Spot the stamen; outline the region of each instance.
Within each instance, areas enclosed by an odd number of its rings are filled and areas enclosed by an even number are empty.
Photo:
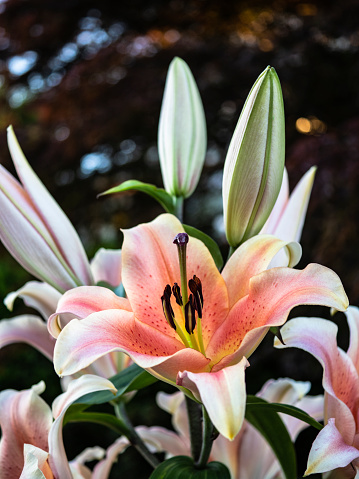
[[[195,328],[196,324],[195,313],[195,309],[193,301],[193,297],[191,293],[188,301],[185,306],[185,325],[186,331],[190,334],[192,334]]]
[[[177,283],[174,283],[174,286],[172,287],[172,291],[177,303],[179,306],[183,306],[182,296],[181,295],[180,288]]]
[[[202,288],[201,282],[199,278],[198,277],[194,275],[192,280],[191,278],[188,283],[190,291],[193,293],[194,301],[194,306],[198,313],[198,318],[202,318],[203,301]]]
[[[174,321],[174,312],[171,305],[170,298],[171,294],[171,290],[170,285],[167,284],[164,290],[164,294],[161,298],[163,310],[166,319],[169,325],[175,330],[176,330],[176,325]]]

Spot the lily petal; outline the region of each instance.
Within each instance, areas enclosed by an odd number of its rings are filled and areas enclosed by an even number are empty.
[[[55,420],[50,429],[48,438],[49,450],[49,463],[55,477],[63,479],[72,479],[72,475],[66,455],[63,443],[62,430],[63,419],[68,408],[72,403],[84,395],[95,391],[108,390],[116,394],[116,389],[112,383],[108,380],[94,375],[85,375],[71,382],[67,391],[55,399],[52,409]]]
[[[77,234],[70,221],[31,168],[22,151],[16,138],[12,127],[8,127],[8,143],[11,155],[18,175],[21,182],[39,213],[47,228],[50,232],[60,252],[70,266],[73,272],[80,280],[82,284],[92,284],[93,281],[88,261],[81,242]]]
[[[48,452],[29,444],[24,444],[24,466],[19,479],[53,479],[54,477],[48,463]]]
[[[0,321],[0,349],[5,346],[15,343],[26,343],[38,350],[52,361],[55,342],[52,337],[48,334],[46,323],[38,317],[33,315],[22,315],[9,319],[4,319]]]
[[[283,213],[288,202],[289,194],[289,182],[287,169],[284,167],[283,173],[283,177],[280,191],[275,204],[265,224],[259,234],[266,234],[275,235],[275,229]]]
[[[249,294],[240,300],[234,305],[225,321],[214,335],[208,347],[206,352],[215,364],[224,356],[224,360],[215,366],[215,370],[219,369],[228,364],[232,364],[244,355],[248,357],[258,345],[269,326],[281,326],[286,320],[291,309],[295,306],[302,304],[313,304],[324,305],[345,311],[348,304],[346,295],[339,278],[332,270],[317,264],[310,264],[303,270],[295,270],[287,268],[274,268],[263,272],[251,278],[249,288]]]
[[[26,305],[39,311],[45,320],[56,311],[57,304],[62,295],[54,288],[48,284],[35,281],[31,281],[26,283],[23,287],[14,292],[9,293],[6,297],[4,301],[7,308],[12,311],[15,300],[19,297],[22,298]]]
[[[56,338],[57,338],[64,326],[71,320],[75,318],[81,319],[86,317],[95,312],[103,310],[116,309],[131,311],[131,307],[127,299],[119,297],[107,288],[96,286],[83,286],[67,291],[60,299],[55,313],[50,316],[48,323],[49,332]]]
[[[344,441],[343,437],[336,427],[334,418],[328,420],[328,424],[321,430],[313,443],[308,459],[308,466],[305,475],[324,472],[331,471],[339,467],[343,467],[359,457],[359,451],[354,447],[350,446]]]
[[[94,278],[94,282],[97,283],[103,281],[109,284],[114,287],[116,287],[120,284],[122,280],[121,275],[121,250],[117,250],[111,249],[100,248],[96,253],[94,257],[91,262],[91,270]]]
[[[275,255],[283,248],[287,248],[289,259],[288,266],[293,267],[299,262],[301,255],[301,246],[297,243],[287,243],[273,236],[267,235],[257,235],[248,240],[240,246],[237,249],[227,262],[222,272],[222,275],[226,283],[227,288],[230,301],[229,307],[231,308],[238,300],[248,294],[250,279],[254,276],[266,270]]]
[[[359,374],[359,308],[350,306],[345,313],[346,315],[350,331],[350,340],[349,347],[347,353],[351,359]]]
[[[238,433],[243,423],[245,410],[246,396],[244,373],[245,369],[248,363],[244,357],[240,362],[235,365],[226,368],[214,373],[193,373],[186,371],[178,374],[177,384],[186,388],[193,392],[196,397],[204,404],[211,420],[219,432],[229,440],[233,440]]]
[[[297,347],[311,353],[320,362],[324,369],[323,380],[323,386],[328,395],[326,403],[325,419],[336,417],[337,421],[337,427],[342,435],[344,441],[348,444],[352,444],[355,436],[356,424],[354,414],[356,415],[357,399],[359,395],[359,380],[357,372],[349,357],[337,345],[336,340],[337,326],[330,321],[318,318],[309,318],[302,317],[292,319],[280,330],[286,347]],[[278,349],[284,347],[276,339],[275,345]]]
[[[23,449],[23,444],[31,444],[40,448],[46,451],[48,450],[48,436],[52,422],[52,417],[50,408],[38,394],[44,390],[44,383],[42,382],[30,389],[22,391],[7,390],[0,392],[0,422],[2,433],[2,437],[0,441],[0,477],[3,479],[12,479],[20,476],[24,462]]]

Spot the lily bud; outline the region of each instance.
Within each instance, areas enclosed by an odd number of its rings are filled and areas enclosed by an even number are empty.
[[[199,92],[191,72],[187,64],[179,58],[174,58],[170,65],[167,76],[159,123],[158,136],[158,149],[163,180],[166,191],[173,196],[186,198],[190,196],[196,188],[202,169],[205,157],[207,141],[205,116]]]
[[[285,133],[283,100],[279,79],[274,69],[268,66],[257,79],[248,96],[240,116],[229,147],[224,166],[223,187],[223,197],[225,229],[228,242],[234,248],[247,239],[259,233],[272,210],[280,190],[283,175],[285,151]]]

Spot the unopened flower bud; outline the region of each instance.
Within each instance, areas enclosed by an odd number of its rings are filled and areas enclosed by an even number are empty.
[[[283,100],[279,79],[274,69],[268,66],[255,82],[248,96],[240,116],[229,147],[224,166],[223,189],[223,198],[225,229],[228,242],[234,248],[247,239],[259,233],[267,219],[274,205],[280,189],[283,175],[285,151],[285,132]]]
[[[191,72],[186,63],[179,58],[174,58],[170,65],[167,77],[159,122],[158,139],[158,149],[163,180],[166,191],[174,196],[186,198],[192,194],[196,187],[201,173],[205,157],[207,141],[205,116],[199,92]]]

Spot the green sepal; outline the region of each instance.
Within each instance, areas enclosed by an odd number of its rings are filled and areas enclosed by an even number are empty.
[[[295,449],[289,434],[281,418],[274,408],[268,407],[274,405],[268,403],[262,399],[255,396],[248,396],[245,417],[263,436],[267,441],[275,454],[281,466],[286,479],[292,479],[297,477]],[[265,408],[262,404],[266,404]]]
[[[269,410],[277,412],[286,414],[296,418],[319,430],[321,430],[324,426],[313,418],[309,414],[297,407],[290,405],[278,403],[269,403],[262,399],[255,396],[247,395],[247,410],[251,410],[259,408],[265,410]]]
[[[230,479],[230,474],[228,468],[223,464],[219,462],[210,462],[203,468],[197,468],[192,458],[188,456],[175,456],[163,462],[154,470],[149,479]]]
[[[185,232],[189,235],[193,237],[198,239],[203,242],[211,254],[216,265],[219,270],[222,268],[224,261],[218,245],[211,237],[194,227],[187,225],[183,225]]]
[[[74,404],[86,404],[90,405],[95,404],[100,404],[116,400],[124,394],[131,391],[142,389],[152,384],[158,380],[156,378],[135,364],[134,363],[110,379],[118,391],[115,395],[109,391],[99,391],[87,394],[79,398]]]
[[[110,194],[123,192],[133,190],[139,191],[147,194],[153,198],[164,208],[166,212],[173,214],[175,213],[174,198],[162,188],[159,188],[154,185],[146,183],[136,180],[127,180],[119,185],[103,192],[99,196]]]
[[[269,328],[270,332],[276,337],[277,337],[282,344],[285,345],[285,344],[282,337],[280,329],[278,326],[274,326]]]

